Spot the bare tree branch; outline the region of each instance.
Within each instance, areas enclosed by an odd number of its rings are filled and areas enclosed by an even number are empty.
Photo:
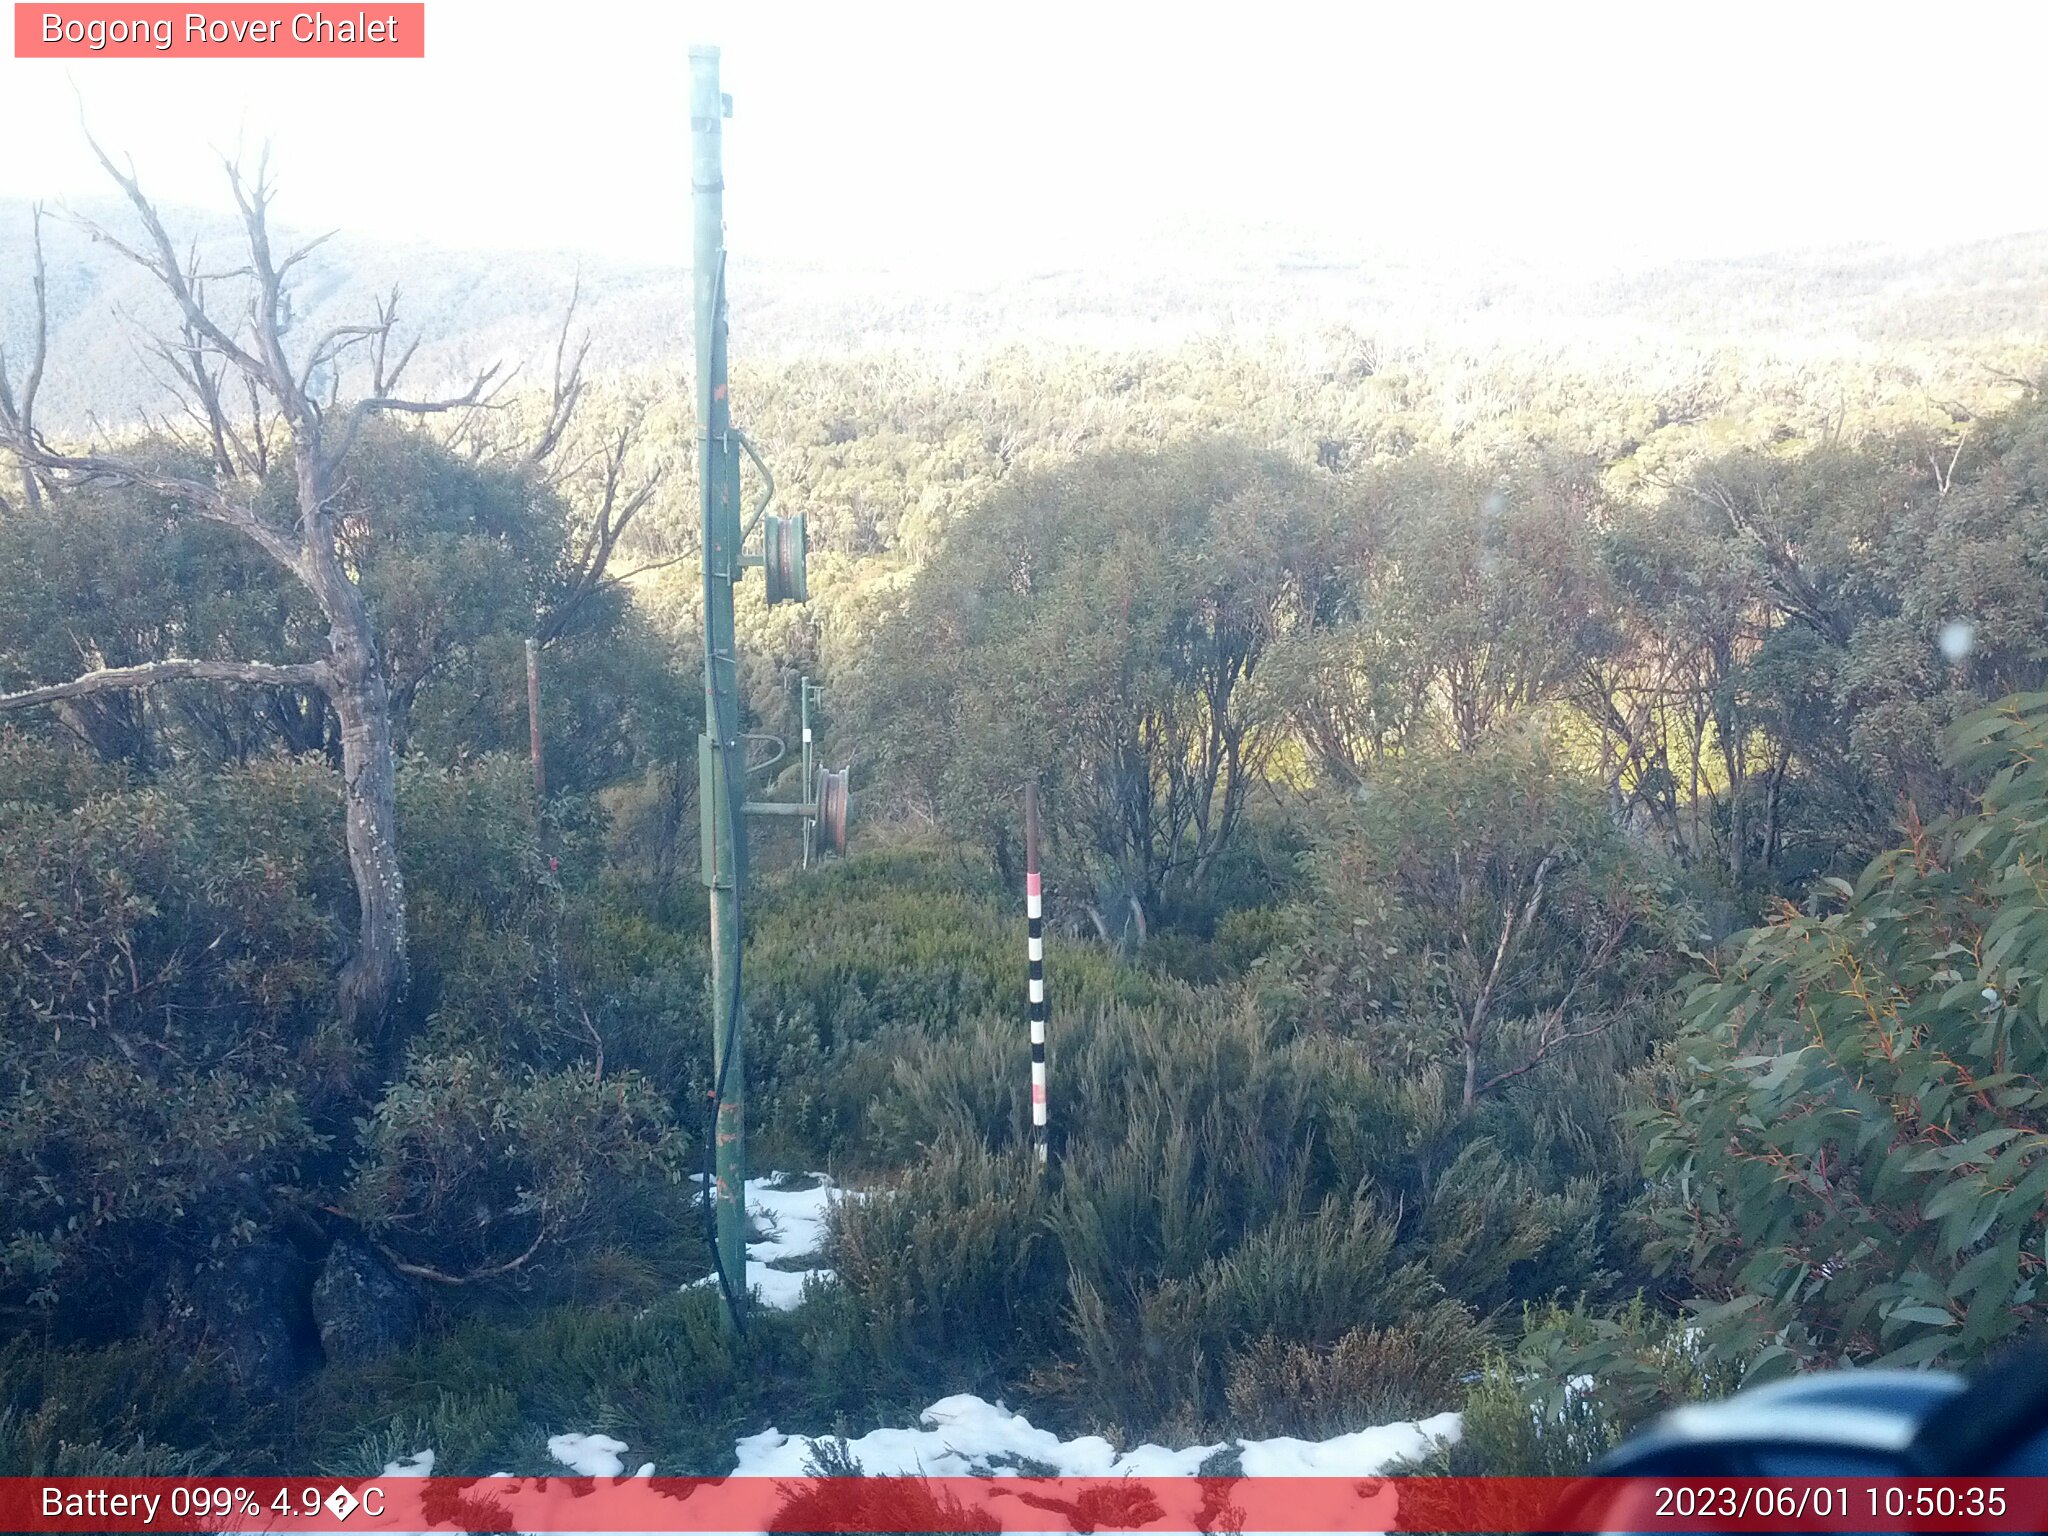
[[[248,662],[174,658],[127,667],[100,669],[70,681],[0,695],[0,713],[45,705],[108,691],[145,689],[176,681],[189,680],[268,686],[327,687],[329,680],[327,669],[319,663],[282,665]]]
[[[660,465],[643,481],[629,489],[625,483],[626,460],[638,436],[639,420],[624,425],[604,455],[599,502],[572,565],[567,591],[537,623],[536,638],[543,647],[559,636],[580,608],[598,593],[615,587],[642,571],[675,562],[662,561],[619,576],[608,575],[610,562],[620,540],[635,518],[651,501],[667,473],[668,465]]]
[[[124,173],[87,129],[84,136],[98,161],[125,194],[144,225],[153,254],[139,252],[88,221],[79,221],[94,241],[109,245],[145,270],[163,286],[176,303],[185,322],[211,346],[261,384],[271,384],[273,377],[263,362],[237,343],[208,313],[187,267],[178,260],[174,246],[155,208],[143,192],[132,166]],[[247,213],[248,205],[237,186],[237,196]]]
[[[260,547],[289,572],[303,579],[305,572],[301,541],[263,521],[256,512],[213,485],[125,460],[97,454],[69,454],[19,440],[8,433],[2,441],[18,457],[43,470],[81,484],[99,483],[139,486],[184,500],[196,515],[237,530]]]
[[[1557,1049],[1570,1042],[1607,1033],[1613,1026],[1614,1020],[1607,1019],[1580,1029],[1562,1030],[1560,1017],[1554,1015],[1546,1024],[1534,1051],[1521,1065],[1497,1073],[1476,1087],[1474,1098],[1479,1098],[1502,1084],[1531,1072],[1548,1060]]]
[[[526,453],[524,461],[528,467],[539,467],[558,449],[572,420],[583,393],[583,369],[591,343],[587,332],[578,345],[573,360],[568,358],[569,335],[580,300],[580,270],[575,280],[556,341],[549,413],[540,432]]]
[[[478,372],[463,395],[431,399],[405,399],[393,393],[418,344],[410,343],[395,362],[387,362],[388,344],[397,322],[398,292],[394,289],[388,300],[378,302],[377,323],[371,328],[372,370],[371,393],[350,405],[339,439],[324,457],[328,470],[339,467],[364,424],[374,414],[429,415],[457,411],[488,403],[512,376],[499,377],[502,369],[496,362]]]

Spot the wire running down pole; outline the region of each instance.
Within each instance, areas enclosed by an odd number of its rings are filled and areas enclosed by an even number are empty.
[[[1031,1105],[1034,1151],[1040,1165],[1047,1164],[1049,1129],[1046,1052],[1047,1006],[1045,990],[1042,922],[1042,889],[1039,862],[1039,825],[1037,785],[1029,782],[1025,787],[1026,851],[1026,890],[1029,1020],[1031,1051]]]

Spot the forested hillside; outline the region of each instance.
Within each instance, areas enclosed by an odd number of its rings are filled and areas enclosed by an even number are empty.
[[[1229,241],[970,292],[918,290],[886,270],[750,273],[735,315],[735,410],[811,530],[810,604],[769,609],[741,588],[750,727],[790,736],[799,674],[822,680],[825,758],[854,765],[853,853],[801,870],[790,833],[757,832],[745,959],[753,1160],[843,1186],[824,1257],[778,1254],[791,1306],[722,1336],[699,1196],[711,1051],[695,776],[702,703],[689,392],[676,276],[585,269],[565,349],[551,351],[576,275],[560,266],[326,245],[239,306],[181,287],[136,201],[138,263],[49,225],[47,370],[33,401],[33,240],[18,209],[0,214],[0,1335],[0,1471],[368,1470],[433,1448],[441,1471],[545,1470],[552,1436],[618,1435],[669,1472],[731,1470],[738,1437],[867,1425],[976,1391],[1068,1432],[1187,1445],[1329,1435],[1462,1409],[1463,1438],[1433,1468],[1570,1472],[1660,1405],[1841,1361],[1970,1364],[2037,1321],[2048,1218],[2048,842],[2048,280],[2039,236],[1917,256],[1872,251],[1558,279],[1511,267],[1407,268],[1311,249],[1254,270]],[[1054,1157],[1042,1176],[1029,1153],[1020,789],[1044,799]],[[539,652],[545,786],[527,762],[527,643]],[[331,332],[404,271],[402,320]],[[414,407],[386,367],[418,326]],[[468,381],[502,355],[528,365],[496,396]]]
[[[1370,245],[1315,227],[1181,218],[1142,231],[1114,231],[1050,266],[990,251],[971,274],[899,249],[848,247],[827,261],[737,248],[746,276],[733,289],[736,360],[771,358],[778,367],[807,360],[880,355],[945,374],[1004,350],[1162,353],[1190,343],[1232,350],[1283,337],[1285,363],[1318,365],[1314,340],[1335,329],[1357,333],[1390,358],[1427,355],[1443,383],[1492,368],[1619,376],[1640,397],[1741,358],[1782,374],[1815,368],[1812,408],[1856,413],[1878,395],[1915,390],[1968,400],[2000,372],[2020,372],[2048,325],[2040,278],[2048,234],[2017,235],[1960,246],[1857,246],[1683,262],[1565,259],[1503,241],[1483,248],[1422,246],[1394,236]],[[495,359],[533,363],[552,340],[570,289],[578,284],[601,371],[626,372],[677,364],[687,356],[690,321],[687,250],[669,266],[638,265],[563,252],[476,251],[370,241],[339,231],[310,253],[296,274],[295,315],[308,330],[354,319],[397,285],[408,330],[419,336],[418,377],[444,382]],[[108,315],[170,320],[164,296],[73,220],[122,232],[120,203],[92,199],[47,212],[49,304],[56,353],[72,363],[50,378],[45,408],[51,424],[130,423],[168,400],[166,375]],[[31,318],[29,204],[0,198],[0,342],[19,352]],[[237,267],[237,224],[217,213],[175,212],[173,222],[221,272]]]

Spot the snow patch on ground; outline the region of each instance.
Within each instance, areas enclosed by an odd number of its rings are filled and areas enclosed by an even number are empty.
[[[1129,1476],[1192,1477],[1212,1455],[1235,1449],[1245,1476],[1374,1476],[1396,1461],[1425,1455],[1436,1442],[1456,1442],[1462,1430],[1458,1413],[1443,1413],[1424,1420],[1373,1427],[1318,1442],[1282,1437],[1263,1440],[1236,1440],[1178,1450],[1149,1444],[1121,1453],[1098,1435],[1064,1440],[999,1404],[964,1394],[941,1399],[923,1412],[919,1429],[879,1429],[845,1442],[848,1453],[870,1475],[1017,1475],[1021,1466],[1052,1468],[1054,1475],[1078,1477]],[[772,1429],[737,1441],[735,1475],[801,1476],[817,1445],[831,1437],[787,1436]]]
[[[764,1232],[761,1238],[748,1244],[747,1285],[762,1305],[777,1310],[792,1310],[801,1303],[807,1283],[829,1283],[834,1277],[832,1270],[819,1261],[825,1244],[832,1207],[842,1200],[859,1197],[858,1192],[843,1190],[824,1174],[796,1175],[774,1172],[745,1182],[744,1201],[747,1217]],[[715,1273],[691,1284],[716,1286]]]
[[[579,1475],[593,1477],[617,1477],[623,1475],[624,1465],[620,1455],[628,1449],[625,1443],[609,1436],[594,1434],[559,1434],[548,1438],[547,1449],[553,1458]]]
[[[1130,1474],[1163,1476],[1193,1475],[1203,1459],[1223,1448],[1221,1444],[1176,1451],[1150,1444],[1121,1455],[1103,1438],[1089,1435],[1066,1442],[1003,1407],[965,1393],[940,1400],[920,1414],[921,1429],[882,1428],[846,1441],[846,1450],[870,1475],[968,1476],[1017,1472],[1020,1461],[1054,1466],[1060,1475],[1095,1476]],[[737,1441],[735,1475],[802,1476],[814,1448],[832,1437],[789,1436],[772,1429]]]
[[[1457,1412],[1446,1412],[1418,1421],[1377,1426],[1315,1442],[1285,1437],[1238,1441],[1243,1475],[1257,1477],[1313,1476],[1368,1477],[1397,1461],[1423,1458],[1437,1442],[1456,1443],[1462,1433],[1461,1418]]]
[[[1053,1475],[1071,1477],[1195,1477],[1214,1455],[1235,1451],[1244,1477],[1374,1477],[1399,1460],[1423,1457],[1439,1444],[1455,1443],[1461,1435],[1460,1415],[1452,1411],[1416,1421],[1377,1426],[1315,1442],[1281,1436],[1262,1440],[1238,1439],[1178,1449],[1148,1443],[1121,1453],[1099,1435],[1063,1440],[1001,1404],[962,1393],[935,1402],[921,1414],[919,1428],[881,1428],[843,1442],[845,1450],[869,1475],[984,1476]],[[736,1441],[733,1476],[802,1477],[816,1449],[835,1438],[786,1435],[772,1428]],[[616,1478],[624,1474],[626,1443],[604,1434],[558,1434],[548,1440],[549,1455],[579,1476]],[[385,1465],[385,1476],[427,1476],[434,1470],[434,1451],[425,1450],[406,1460]],[[653,1476],[656,1464],[643,1461],[634,1476]]]

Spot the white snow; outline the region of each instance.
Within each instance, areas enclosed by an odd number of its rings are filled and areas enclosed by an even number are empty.
[[[807,1283],[829,1283],[834,1277],[830,1267],[818,1263],[795,1269],[770,1267],[777,1264],[797,1264],[819,1258],[825,1245],[831,1209],[840,1200],[859,1197],[858,1193],[844,1190],[823,1174],[792,1175],[773,1172],[744,1183],[744,1203],[747,1215],[765,1231],[762,1239],[748,1243],[747,1284],[762,1305],[777,1310],[792,1310],[801,1303]],[[718,1284],[716,1273],[691,1283],[698,1286]],[[802,1181],[812,1186],[801,1190],[778,1187]]]
[[[1051,1465],[1062,1475],[1099,1476],[1119,1474],[1192,1475],[1206,1456],[1222,1448],[1220,1444],[1178,1452],[1150,1444],[1120,1456],[1104,1438],[1087,1436],[1064,1442],[1015,1413],[964,1393],[939,1400],[920,1414],[921,1429],[878,1429],[847,1442],[847,1451],[871,1475],[964,1476],[1015,1473],[1020,1459]],[[737,1441],[735,1475],[801,1476],[819,1438],[784,1435],[773,1429]]]
[[[629,1449],[624,1442],[605,1435],[559,1434],[549,1438],[547,1443],[549,1454],[556,1460],[580,1475],[594,1477],[617,1477],[623,1474],[624,1465],[620,1454]]]
[[[940,1400],[920,1414],[921,1429],[878,1429],[846,1442],[846,1450],[870,1475],[1016,1475],[1021,1461],[1053,1468],[1053,1475],[1077,1477],[1119,1476],[1192,1477],[1216,1453],[1235,1448],[1246,1476],[1374,1476],[1396,1460],[1424,1455],[1437,1441],[1456,1442],[1462,1430],[1458,1413],[1370,1428],[1316,1442],[1285,1437],[1221,1442],[1178,1450],[1150,1444],[1120,1454],[1102,1437],[1084,1436],[1065,1441],[1000,1405],[963,1393]],[[773,1429],[737,1441],[735,1475],[801,1476],[819,1438],[784,1435]]]
[[[1423,1457],[1437,1442],[1456,1443],[1462,1431],[1459,1413],[1445,1412],[1420,1421],[1404,1422],[1368,1428],[1315,1443],[1282,1436],[1258,1441],[1238,1440],[1243,1474],[1255,1477],[1290,1476],[1369,1477],[1396,1461]]]
[[[1284,1437],[1230,1440],[1178,1449],[1148,1443],[1121,1453],[1099,1435],[1064,1440],[1004,1406],[967,1393],[940,1399],[921,1413],[919,1428],[881,1428],[845,1441],[846,1452],[870,1475],[983,1476],[1050,1475],[1070,1477],[1193,1477],[1217,1453],[1236,1450],[1244,1476],[1372,1477],[1396,1461],[1423,1456],[1437,1443],[1456,1443],[1462,1431],[1458,1412],[1368,1428],[1316,1442]],[[803,1476],[815,1449],[835,1438],[786,1435],[772,1428],[736,1441],[734,1476]],[[549,1455],[581,1477],[624,1476],[626,1443],[607,1435],[566,1433],[548,1438]],[[384,1467],[384,1476],[429,1476],[436,1454],[429,1449]],[[643,1461],[633,1476],[652,1477],[656,1464]]]

